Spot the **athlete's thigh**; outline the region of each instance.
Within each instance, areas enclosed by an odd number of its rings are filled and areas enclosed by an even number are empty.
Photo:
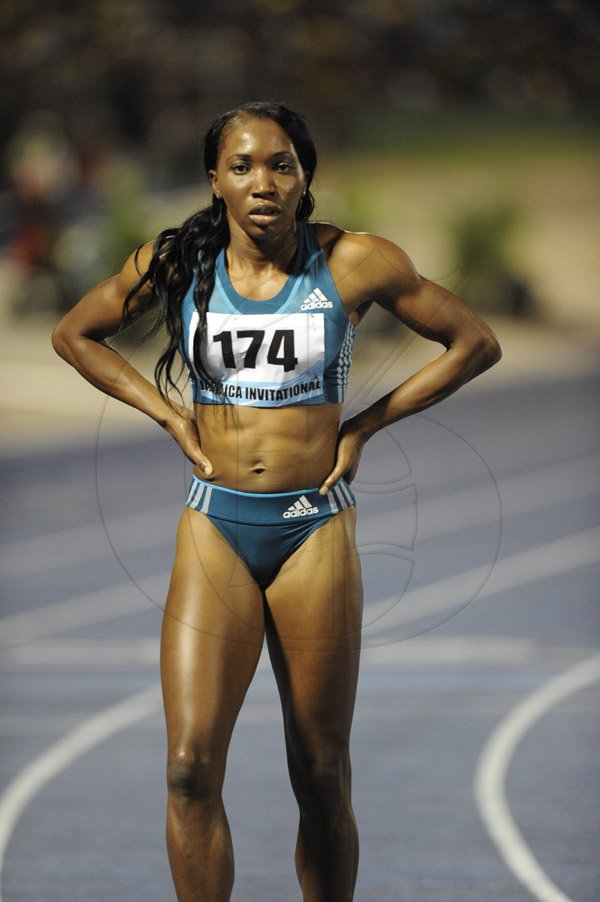
[[[355,697],[359,663],[362,607],[362,590],[359,560],[355,545],[355,510],[350,508],[341,512],[313,533],[287,561],[267,591],[269,648],[288,724],[309,743],[327,735],[343,739],[349,735]]]
[[[333,650],[350,648],[359,643],[362,611],[362,591],[359,559],[355,544],[355,509],[351,507],[342,511],[312,533],[306,540],[284,563],[272,584],[266,590],[266,602],[279,638],[290,648],[305,649],[311,647]]]
[[[197,742],[217,748],[227,743],[238,712],[260,656],[264,633],[264,618],[262,593],[225,538],[202,513],[185,509],[179,524],[176,553],[163,623],[161,647],[161,670],[166,717],[170,745]]]

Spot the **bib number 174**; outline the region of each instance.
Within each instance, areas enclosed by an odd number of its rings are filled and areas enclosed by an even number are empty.
[[[235,369],[239,366],[236,362],[236,352],[243,355],[243,367],[253,369],[257,368],[257,359],[264,342],[265,336],[265,330],[241,330],[235,332],[235,342],[233,331],[223,331],[213,336],[213,342],[220,343],[224,368]],[[276,329],[273,334],[267,352],[267,364],[282,366],[285,372],[293,371],[298,363],[298,359],[295,355],[294,334],[293,329]],[[250,339],[250,343],[243,351],[240,346],[240,339]]]

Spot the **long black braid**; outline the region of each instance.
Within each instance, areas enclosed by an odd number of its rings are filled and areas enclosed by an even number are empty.
[[[173,368],[183,337],[181,305],[189,286],[193,283],[193,300],[199,315],[193,350],[195,371],[213,392],[222,393],[222,385],[206,368],[199,349],[206,329],[206,314],[214,286],[216,260],[219,253],[230,242],[225,203],[213,193],[212,204],[196,212],[179,227],[165,230],[156,238],[149,267],[126,297],[124,309],[124,326],[130,323],[140,314],[132,312],[132,301],[143,286],[150,287],[149,299],[140,312],[151,309],[155,318],[145,337],[153,336],[165,325],[169,342],[158,360],[154,373],[156,385],[167,400],[171,389],[179,392],[176,382],[183,368],[181,360],[179,372],[173,378]],[[276,121],[292,140],[303,170],[308,173],[306,194],[302,197],[296,216],[298,221],[307,221],[314,210],[314,200],[309,190],[317,161],[315,147],[302,117],[280,104],[267,102],[251,102],[226,113],[215,121],[206,134],[203,149],[205,171],[215,170],[226,125],[243,116],[263,116]]]
[[[183,338],[181,304],[190,284],[194,284],[193,299],[199,314],[198,328],[194,340],[194,365],[198,375],[210,385],[211,389],[218,392],[221,386],[205,368],[200,351],[200,344],[206,325],[206,313],[214,285],[215,264],[218,253],[228,242],[229,234],[224,203],[214,197],[212,205],[196,212],[179,227],[165,230],[156,238],[148,270],[130,292],[125,303],[125,323],[131,322],[130,304],[142,285],[149,284],[151,288],[151,298],[142,310],[152,307],[153,322],[145,337],[154,336],[164,325],[168,336],[168,344],[158,360],[154,372],[155,381],[164,396],[168,398],[171,389],[178,391],[176,381],[182,370],[182,363],[174,378],[173,369]]]

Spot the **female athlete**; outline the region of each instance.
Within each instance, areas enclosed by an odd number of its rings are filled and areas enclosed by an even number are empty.
[[[305,902],[348,902],[353,896],[358,860],[357,832],[351,804],[349,741],[357,681],[361,625],[361,577],[354,537],[355,504],[351,486],[365,442],[377,431],[441,400],[498,360],[499,346],[491,331],[453,295],[419,275],[405,254],[386,239],[308,220],[314,208],[310,187],[316,164],[315,149],[302,118],[278,103],[248,103],[220,117],[205,135],[204,163],[212,191],[212,204],[131,255],[119,274],[91,290],[59,323],[52,336],[56,351],[98,389],[142,411],[166,429],[196,466],[181,523],[162,630],[161,669],[168,738],[168,853],[179,901],[216,902],[230,899],[234,875],[232,844],[221,793],[230,736],[266,640],[282,703],[289,773],[299,809],[296,867]],[[442,344],[446,351],[373,405],[340,424],[355,328],[372,303],[379,304],[416,332]],[[170,343],[157,363],[155,387],[104,342],[149,308],[166,327]],[[172,397],[179,353],[189,371],[194,403],[191,411]]]

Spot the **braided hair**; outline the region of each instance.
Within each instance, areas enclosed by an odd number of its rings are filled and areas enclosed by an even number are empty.
[[[185,294],[193,282],[193,299],[199,318],[193,346],[194,368],[201,379],[216,393],[222,393],[221,383],[208,371],[200,353],[201,342],[206,329],[206,315],[215,280],[215,265],[218,254],[230,242],[225,202],[213,193],[211,204],[190,216],[180,227],[163,230],[155,240],[149,267],[126,297],[124,309],[124,324],[128,325],[135,317],[131,305],[134,297],[145,284],[150,288],[150,296],[142,311],[152,307],[154,320],[145,337],[156,334],[162,326],[166,327],[169,342],[156,363],[154,375],[157,386],[167,401],[171,389],[178,391],[176,381],[183,367],[183,362],[174,379],[173,368],[183,337],[181,306]],[[216,168],[226,129],[243,117],[266,117],[276,122],[293,142],[303,171],[308,172],[306,192],[301,199],[296,215],[298,221],[307,221],[314,210],[314,200],[309,190],[317,160],[315,147],[303,117],[279,103],[265,102],[250,102],[223,114],[209,128],[203,141],[203,160],[206,173]]]

